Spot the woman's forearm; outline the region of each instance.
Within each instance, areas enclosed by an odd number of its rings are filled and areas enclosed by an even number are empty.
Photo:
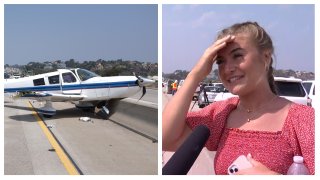
[[[183,86],[182,86],[167,104],[162,114],[162,134],[163,150],[176,149],[172,147],[177,147],[180,143],[187,132],[189,132],[185,130],[188,128],[185,120],[192,100],[193,95],[200,81],[192,75],[188,75],[184,82]]]

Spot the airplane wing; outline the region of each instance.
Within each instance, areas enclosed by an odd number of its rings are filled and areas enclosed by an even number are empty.
[[[75,95],[71,94],[60,94],[44,92],[35,92],[29,91],[31,92],[20,92],[17,94],[17,98],[18,97],[36,100],[39,101],[46,101],[48,100],[54,102],[72,101],[76,101],[81,100],[86,97],[85,96],[76,94]]]

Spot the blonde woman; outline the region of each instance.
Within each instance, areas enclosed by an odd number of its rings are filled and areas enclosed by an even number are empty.
[[[285,174],[292,163],[294,154],[304,156],[305,163],[311,174],[315,172],[314,151],[314,108],[294,103],[278,96],[274,84],[272,63],[274,49],[271,39],[264,29],[255,22],[244,22],[232,26],[222,31],[215,42],[207,48],[196,65],[188,75],[183,85],[165,108],[163,112],[163,150],[175,151],[183,142],[197,125],[203,124],[209,127],[211,134],[205,146],[210,150],[217,151],[214,161],[216,174],[227,174],[228,167],[239,155],[246,155],[253,167],[239,171],[235,174]],[[200,111],[187,113],[194,92],[198,85],[210,72],[214,63],[218,64],[219,76],[224,85],[230,92],[239,96],[219,102],[213,103]]]

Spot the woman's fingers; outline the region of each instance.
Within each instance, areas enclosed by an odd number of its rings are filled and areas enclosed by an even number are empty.
[[[215,41],[211,46],[210,46],[206,49],[200,60],[199,60],[197,64],[193,69],[191,74],[201,81],[204,78],[209,74],[212,69],[213,63],[215,62],[217,55],[218,51],[222,49],[227,46],[227,43],[232,42],[235,38],[235,36],[231,35],[229,35]]]
[[[226,47],[227,43],[232,42],[235,38],[235,36],[233,35],[229,35],[224,37],[220,39],[219,39],[215,42],[207,49],[207,53],[209,57],[211,57],[210,59],[214,60],[217,54],[217,52],[225,47]]]
[[[226,43],[225,42],[227,43],[232,41],[236,38],[235,37],[234,35],[228,35],[222,38],[217,40],[213,45],[218,45],[222,43]]]

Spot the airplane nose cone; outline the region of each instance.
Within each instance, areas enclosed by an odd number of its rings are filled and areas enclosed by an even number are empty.
[[[150,79],[144,78],[141,77],[141,80],[143,80],[139,82],[140,86],[149,86],[154,84],[155,82],[155,81]]]

